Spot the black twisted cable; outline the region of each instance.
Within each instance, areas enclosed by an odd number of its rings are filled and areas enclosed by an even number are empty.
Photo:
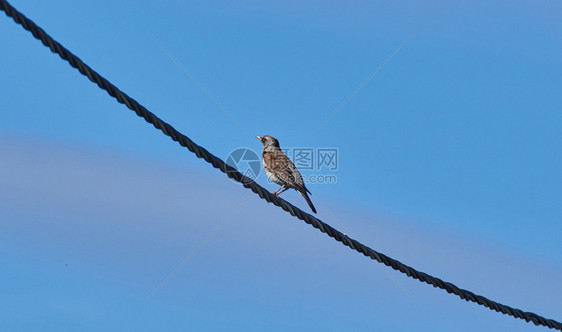
[[[160,119],[135,100],[124,93],[84,63],[76,56],[53,39],[43,30],[4,0],[0,0],[0,9],[25,29],[31,32],[33,36],[79,71],[120,103],[124,105],[175,141],[209,163],[213,166],[255,193],[261,198],[279,207],[314,227],[348,247],[372,259],[384,264],[413,278],[456,295],[462,299],[482,305],[492,310],[544,326],[562,331],[562,324],[554,320],[545,318],[536,314],[507,306],[460,288],[453,284],[419,271],[372,249],[351,238],[311,215],[303,211],[284,200],[274,195],[248,177],[243,175],[175,129],[170,125]]]

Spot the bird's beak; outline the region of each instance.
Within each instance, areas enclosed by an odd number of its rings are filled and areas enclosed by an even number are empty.
[[[259,136],[255,137],[261,141],[263,141],[263,138]]]

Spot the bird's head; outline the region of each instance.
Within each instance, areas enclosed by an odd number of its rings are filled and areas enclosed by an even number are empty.
[[[279,141],[275,138],[271,136],[267,135],[263,136],[257,136],[257,140],[258,138],[262,143],[264,149],[268,148],[270,147],[279,149]]]

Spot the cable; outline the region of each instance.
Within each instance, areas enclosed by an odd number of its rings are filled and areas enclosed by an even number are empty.
[[[274,195],[251,179],[243,175],[175,129],[159,118],[97,73],[59,43],[54,40],[43,30],[4,0],[0,0],[0,9],[26,30],[30,31],[33,36],[79,71],[120,103],[126,106],[173,140],[227,175],[255,193],[261,198],[281,208],[296,217],[352,249],[362,254],[420,281],[454,294],[467,301],[476,303],[492,310],[544,326],[562,331],[562,323],[541,316],[534,313],[523,311],[494,301],[460,288],[455,285],[417,270],[383,254],[376,251],[345,235],[327,224],[280,198]]]

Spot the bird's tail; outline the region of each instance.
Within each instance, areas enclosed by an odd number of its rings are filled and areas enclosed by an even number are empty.
[[[302,191],[298,190],[299,194],[301,194],[308,204],[312,211],[316,214],[317,212],[312,202],[308,196],[309,195],[305,192],[307,191]]]

